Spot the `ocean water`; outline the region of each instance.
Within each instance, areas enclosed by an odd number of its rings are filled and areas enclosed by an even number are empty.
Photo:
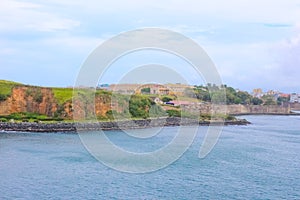
[[[243,116],[253,123],[247,126],[229,126],[225,127],[219,140],[215,147],[207,157],[203,159],[198,158],[199,149],[203,140],[207,127],[200,127],[197,135],[192,145],[177,161],[165,168],[154,172],[141,174],[131,174],[117,171],[109,168],[91,156],[82,144],[77,134],[53,133],[0,133],[0,199],[84,199],[300,199],[300,116]],[[133,151],[152,151],[167,144],[174,136],[177,127],[167,127],[158,136],[147,139],[133,139],[126,136],[120,131],[105,132],[112,141],[123,148]],[[150,129],[138,131],[153,131]]]

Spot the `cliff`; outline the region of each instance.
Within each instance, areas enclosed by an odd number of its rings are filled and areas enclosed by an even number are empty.
[[[76,98],[76,109],[77,113],[73,114],[73,106],[72,102],[73,88],[60,89],[37,87],[31,86],[17,85],[12,87],[10,92],[0,102],[0,116],[6,116],[15,113],[35,113],[52,117],[68,119],[73,119],[73,116],[77,116],[78,119],[85,117],[90,113],[94,113],[94,109],[96,111],[96,115],[100,117],[105,115],[111,108],[110,102],[109,95],[103,94],[97,94],[95,98],[95,105],[96,109],[94,108],[93,104],[90,103],[88,99],[84,98],[84,90],[81,90],[83,97],[81,98]]]
[[[54,116],[54,114],[58,109],[58,105],[51,90],[47,88],[29,87],[23,86],[18,86],[13,88],[10,96],[4,101],[0,102],[0,115],[8,115],[13,113],[26,112],[44,114],[48,116]]]

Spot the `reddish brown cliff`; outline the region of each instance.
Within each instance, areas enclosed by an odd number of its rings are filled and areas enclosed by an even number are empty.
[[[26,112],[30,112],[35,113],[44,114],[48,116],[53,116],[57,109],[57,104],[54,98],[54,96],[50,88],[29,87],[23,86],[19,86],[12,89],[12,92],[10,97],[8,97],[6,101],[0,102],[0,115],[8,115],[13,113]]]
[[[93,115],[95,112],[97,116],[105,116],[107,111],[112,110],[111,106],[110,99],[106,96],[97,95],[95,99],[95,105],[91,102],[90,102],[85,98],[76,99],[74,106],[71,100],[66,102],[62,104],[59,104],[51,88],[46,88],[26,86],[18,86],[13,88],[10,96],[4,101],[0,101],[0,115],[9,115],[13,113],[18,113],[22,112],[35,113],[46,115],[50,117],[61,117],[65,119],[72,119],[74,115],[76,119],[82,119]],[[76,111],[75,115],[73,114],[74,110]]]

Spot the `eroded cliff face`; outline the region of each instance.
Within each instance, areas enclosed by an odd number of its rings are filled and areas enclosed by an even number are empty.
[[[8,115],[13,113],[24,112],[28,112],[35,113],[44,114],[48,116],[53,116],[57,109],[57,104],[54,98],[54,96],[51,89],[49,88],[28,87],[24,86],[19,86],[21,87],[16,87],[12,89],[12,93],[10,97],[5,101],[4,102],[0,102],[0,115]]]
[[[83,98],[81,99],[76,99],[74,106],[72,101],[65,102],[63,105],[60,105],[56,99],[51,88],[46,88],[23,86],[19,86],[12,89],[11,95],[4,101],[0,101],[0,115],[9,115],[13,113],[27,112],[32,113],[36,113],[46,115],[50,117],[61,117],[65,119],[73,119],[74,116],[76,120],[77,119],[83,119],[89,116],[94,113],[98,116],[105,116],[106,112],[112,109],[111,106],[110,100],[106,97],[97,96],[95,99],[95,106]],[[73,113],[75,109],[76,113]]]

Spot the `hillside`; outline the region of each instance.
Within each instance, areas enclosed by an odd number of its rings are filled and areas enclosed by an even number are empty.
[[[176,96],[145,94],[137,94],[133,95],[125,94],[117,94],[104,90],[97,89],[96,92],[88,88],[79,88],[75,90],[72,88],[56,88],[32,86],[9,81],[0,80],[0,121],[8,121],[12,120],[23,121],[42,121],[75,120],[79,121],[84,120],[91,120],[96,118],[100,120],[129,119],[169,116],[174,117],[186,116],[187,117],[198,117],[201,112],[200,118],[207,119],[211,114],[219,116],[223,113],[225,118],[230,117],[226,113],[235,115],[240,114],[290,114],[290,106],[285,104],[275,105],[279,103],[269,101],[273,104],[269,104],[257,105],[257,99],[253,98],[246,92],[236,91],[230,87],[225,87],[226,93],[226,101],[227,105],[220,104],[213,110],[210,101],[211,96],[221,97],[219,102],[224,102],[223,96],[219,94],[223,88],[211,87],[211,92],[208,91],[208,87],[199,86],[185,91],[185,96],[176,97]],[[173,102],[169,100],[175,100],[174,102],[184,103],[181,105],[162,104],[162,101],[171,103]],[[162,100],[155,104],[156,96]],[[258,99],[260,104],[262,104],[262,100]]]
[[[155,104],[151,99],[151,98],[144,95],[135,95],[131,96],[127,95],[115,94],[114,95],[110,92],[102,90],[96,90],[96,92],[90,89],[79,89],[73,90],[73,88],[56,88],[32,86],[8,81],[0,80],[0,121],[16,120],[21,121],[47,121],[70,120],[94,119],[95,115],[99,120],[111,120],[115,118],[145,118],[149,117],[149,110],[151,106]],[[155,110],[154,115],[165,115],[159,105]]]
[[[31,86],[9,81],[0,80],[0,118],[12,119],[28,120],[32,119],[41,120],[52,120],[73,119],[74,114],[73,111],[73,105],[72,103],[73,91],[76,98],[77,112],[91,113],[95,110],[93,106],[83,106],[90,103],[88,98],[84,98],[91,92],[86,89],[79,89],[74,92],[72,88],[52,88]],[[95,100],[96,114],[99,117],[105,118],[108,111],[111,110],[110,101],[110,94],[103,91],[96,91]],[[77,116],[86,117],[79,114],[75,114]]]

